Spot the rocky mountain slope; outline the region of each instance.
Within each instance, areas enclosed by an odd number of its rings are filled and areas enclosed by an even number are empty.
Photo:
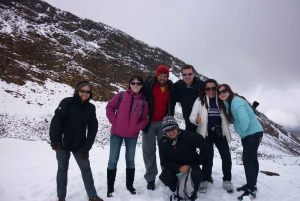
[[[62,98],[73,95],[73,87],[78,80],[88,79],[93,83],[95,94],[94,103],[97,108],[97,115],[99,122],[99,129],[96,141],[99,145],[105,145],[108,141],[110,125],[105,116],[105,110],[106,102],[117,92],[127,86],[127,81],[132,74],[140,74],[145,78],[149,75],[153,75],[157,66],[163,64],[171,67],[172,72],[171,79],[174,81],[178,80],[180,75],[179,70],[185,63],[179,59],[156,47],[152,47],[135,39],[123,32],[98,22],[80,18],[72,14],[53,7],[46,2],[35,0],[2,0],[0,4],[0,101],[0,138],[8,137],[29,140],[48,140],[49,123],[55,109]],[[263,114],[257,111],[257,115],[264,127],[265,133],[260,154],[261,158],[277,158],[283,155],[300,156],[300,141],[279,125],[271,121]],[[231,127],[234,138],[234,142],[230,145],[233,151],[240,147],[240,139]],[[180,105],[176,109],[176,116],[182,128],[184,127],[182,119]],[[203,80],[207,79],[206,76],[196,73]],[[274,154],[273,150],[279,151]]]

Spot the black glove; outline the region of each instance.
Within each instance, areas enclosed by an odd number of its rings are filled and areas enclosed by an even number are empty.
[[[88,159],[89,158],[89,154],[84,152],[81,150],[79,150],[80,156],[81,159],[84,160]]]
[[[53,150],[55,150],[55,151],[60,149],[61,147],[61,143],[59,142],[55,145],[51,145]]]

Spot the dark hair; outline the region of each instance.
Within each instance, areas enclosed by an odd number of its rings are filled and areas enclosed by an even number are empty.
[[[144,82],[142,77],[138,75],[133,75],[130,79],[128,84],[128,88],[131,89],[130,84],[134,79],[136,79],[143,84],[142,88],[140,89],[139,93],[141,93],[143,88],[144,88]]]
[[[81,81],[77,83],[75,88],[74,95],[78,94],[80,89],[85,86],[88,86],[90,89],[90,95],[89,99],[92,99],[93,97],[92,91],[92,87],[91,83],[85,80],[83,81]]]
[[[202,105],[204,105],[205,99],[206,99],[206,95],[205,90],[207,82],[208,83],[214,83],[216,86],[217,88],[218,84],[217,81],[213,79],[207,79],[204,83],[201,89],[198,98],[199,96],[199,100],[200,100]]]
[[[181,70],[181,75],[183,72],[183,70],[188,69],[192,69],[194,74],[195,72],[195,70],[193,66],[191,65],[186,65],[182,67]]]
[[[225,115],[228,122],[232,124],[234,120],[234,118],[231,111],[231,103],[234,96],[237,96],[245,100],[249,105],[252,109],[253,109],[250,104],[246,99],[245,97],[241,96],[236,93],[234,93],[228,84],[222,84],[217,87],[217,91],[222,87],[223,87],[228,90],[229,96],[227,100],[226,100],[228,103],[228,113],[226,112],[226,108],[223,102],[219,97],[218,100],[218,104],[220,109],[222,109]]]

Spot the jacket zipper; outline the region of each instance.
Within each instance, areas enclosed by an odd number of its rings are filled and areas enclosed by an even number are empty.
[[[64,134],[62,132],[62,143],[64,147]]]

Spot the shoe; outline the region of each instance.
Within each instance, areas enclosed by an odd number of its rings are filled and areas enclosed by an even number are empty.
[[[255,191],[251,191],[251,190],[247,188],[245,192],[240,196],[239,195],[238,200],[243,200],[244,195],[245,196],[247,196],[251,199],[249,200],[252,200],[256,199],[256,192]]]
[[[237,188],[238,193],[239,192],[242,191],[246,191],[247,189],[246,184],[241,187]],[[258,190],[257,189],[257,185],[254,186],[254,191],[257,192]]]
[[[102,199],[96,195],[97,196],[93,196],[89,197],[89,201],[103,201],[103,199]]]
[[[149,190],[154,190],[155,188],[155,181],[150,181],[149,183],[148,181],[147,188]]]
[[[59,198],[58,201],[65,201],[65,198]]]
[[[234,189],[233,185],[231,181],[223,181],[223,184],[222,185],[225,190],[229,193],[231,193],[235,190]]]
[[[202,181],[200,184],[199,190],[197,190],[201,193],[206,193],[207,192],[207,188],[209,184],[209,182],[207,181]]]
[[[126,168],[126,187],[129,192],[134,195],[138,193],[137,192],[135,188],[133,186],[134,179],[135,173],[135,169],[130,169]]]

